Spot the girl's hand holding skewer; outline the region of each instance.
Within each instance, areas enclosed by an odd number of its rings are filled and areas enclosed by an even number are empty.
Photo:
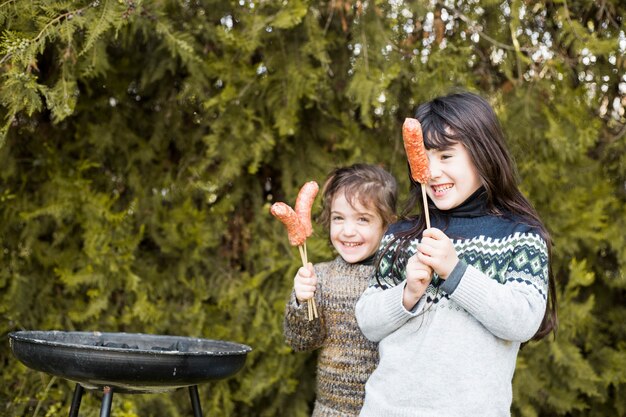
[[[436,228],[429,228],[424,231],[422,239],[416,248],[418,249],[417,256],[420,261],[432,268],[433,271],[437,273],[440,278],[445,279],[449,276],[459,261],[458,256],[451,239],[442,231]]]
[[[294,289],[296,298],[299,303],[303,303],[313,298],[317,287],[317,278],[314,272],[312,263],[308,263],[306,267],[300,267],[294,279]]]

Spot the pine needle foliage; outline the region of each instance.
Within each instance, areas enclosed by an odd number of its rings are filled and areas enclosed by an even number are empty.
[[[316,353],[293,353],[282,341],[282,314],[299,261],[297,251],[288,244],[283,227],[269,215],[269,205],[278,200],[293,204],[299,187],[307,180],[322,182],[332,168],[357,162],[380,163],[397,175],[405,198],[409,185],[399,126],[420,102],[461,87],[488,97],[499,115],[518,166],[521,187],[537,208],[553,235],[560,322],[556,337],[523,347],[514,379],[513,416],[626,416],[626,307],[626,187],[624,3],[616,0],[551,2],[495,1],[335,1],[121,0],[0,0],[0,333],[4,341],[0,346],[0,416],[67,416],[73,384],[27,369],[12,356],[7,341],[9,332],[22,329],[133,332],[182,335],[244,342],[253,348],[243,370],[233,377],[199,386],[204,412],[217,416],[309,416],[314,395]],[[171,393],[113,397],[114,417],[191,415],[186,390]],[[334,257],[325,231],[318,227],[308,243],[309,257],[314,263]],[[95,415],[99,409],[99,396],[86,394],[80,415]]]

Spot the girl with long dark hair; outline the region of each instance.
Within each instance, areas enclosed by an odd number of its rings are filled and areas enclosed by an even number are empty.
[[[432,228],[426,228],[425,211],[421,206],[420,214],[392,225],[383,238],[376,270],[369,287],[357,303],[356,315],[360,328],[368,339],[379,342],[380,362],[366,384],[366,395],[360,416],[424,416],[469,417],[509,416],[512,399],[512,379],[520,346],[531,339],[539,339],[556,329],[556,300],[553,277],[550,271],[551,239],[536,211],[518,187],[514,163],[505,145],[503,132],[491,106],[482,97],[469,93],[457,93],[435,99],[419,106],[415,116],[421,124],[431,175],[426,187]],[[412,198],[405,214],[421,204],[420,184],[412,183]]]

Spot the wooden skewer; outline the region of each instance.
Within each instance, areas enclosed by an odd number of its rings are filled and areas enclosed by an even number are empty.
[[[310,303],[312,307],[312,315],[315,318],[319,318],[316,306],[315,298],[312,298]],[[303,245],[304,249],[304,253],[305,259],[306,264],[308,265],[308,256],[307,251],[306,240]],[[310,318],[311,316],[311,315],[309,316]]]
[[[303,245],[299,245],[298,248],[298,249],[300,253],[302,263],[305,268],[306,268],[307,264],[306,262],[306,258],[304,252]]]
[[[318,315],[315,300],[316,299],[312,298],[306,301],[307,302],[308,316],[308,320],[311,321],[315,318],[318,318]],[[306,241],[303,245],[299,245],[298,247],[303,265],[305,268],[308,264],[306,249]]]
[[[422,182],[421,187],[425,212],[426,224],[427,228],[431,228],[430,224],[429,211],[427,200],[426,187]]]
[[[317,304],[315,302],[315,298],[311,298],[311,306],[313,309],[313,317],[318,318],[319,316],[317,314]]]

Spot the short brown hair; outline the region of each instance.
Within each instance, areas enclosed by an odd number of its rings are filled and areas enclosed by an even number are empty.
[[[345,167],[336,168],[330,173],[322,188],[322,210],[317,220],[321,224],[328,229],[330,222],[330,214],[332,202],[339,192],[343,192],[348,202],[352,205],[356,197],[360,204],[366,207],[373,206],[384,222],[382,226],[386,227],[396,219],[397,185],[395,177],[380,166],[360,163]]]

